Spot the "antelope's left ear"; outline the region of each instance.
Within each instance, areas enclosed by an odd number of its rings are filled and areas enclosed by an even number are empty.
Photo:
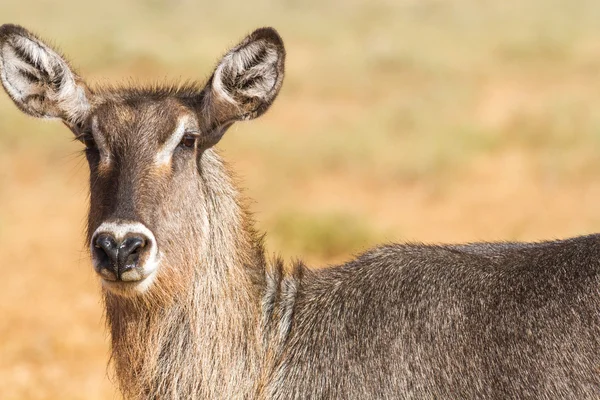
[[[89,90],[83,81],[73,72],[64,58],[34,35],[25,29],[17,25],[5,24],[0,27],[0,79],[5,90],[17,106],[24,112],[35,117],[46,118],[60,118],[72,126],[84,120],[90,107],[89,100]]]
[[[275,99],[282,85],[284,74],[285,51],[282,39],[274,28],[261,28],[256,30],[248,36],[239,44],[228,52],[219,63],[203,92],[204,97],[202,103],[202,116],[212,129],[217,128],[218,133],[222,134],[226,128],[236,121],[253,119],[261,115],[268,109]]]

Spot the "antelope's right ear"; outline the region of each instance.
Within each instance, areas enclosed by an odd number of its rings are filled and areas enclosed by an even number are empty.
[[[87,115],[90,105],[88,98],[90,91],[80,78],[73,72],[64,58],[24,28],[15,25],[5,24],[0,27],[0,77],[3,87],[14,102],[23,112],[36,117],[45,118],[60,118],[70,125],[74,125],[83,121]]]

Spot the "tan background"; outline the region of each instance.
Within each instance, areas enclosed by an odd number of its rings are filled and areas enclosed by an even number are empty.
[[[20,23],[56,43],[90,82],[205,79],[220,55],[253,28],[268,24],[278,28],[288,48],[287,77],[279,100],[262,119],[233,127],[220,145],[247,188],[260,228],[268,232],[268,252],[280,252],[288,259],[299,255],[315,265],[348,259],[354,253],[381,241],[450,242],[484,240],[533,240],[559,238],[597,231],[600,223],[600,5],[597,0],[518,0],[510,1],[352,0],[154,1],[1,0],[0,22]],[[83,246],[88,171],[78,144],[61,124],[25,118],[2,92],[0,98],[0,399],[108,399],[117,397],[107,374],[107,346],[98,287]]]

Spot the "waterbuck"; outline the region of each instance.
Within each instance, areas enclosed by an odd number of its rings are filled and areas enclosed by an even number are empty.
[[[283,82],[285,53],[281,38],[271,27],[255,30],[221,59],[207,84],[165,87],[104,88],[87,86],[60,54],[22,27],[4,24],[0,29],[0,77],[5,90],[21,111],[36,117],[61,119],[84,145],[90,169],[90,201],[87,237],[94,267],[102,283],[113,362],[120,390],[127,399],[600,399],[600,234],[544,243],[486,243],[455,245],[396,244],[378,247],[341,266],[313,270],[300,263],[289,266],[265,258],[262,241],[222,161],[212,148],[234,122],[256,118],[269,109]]]

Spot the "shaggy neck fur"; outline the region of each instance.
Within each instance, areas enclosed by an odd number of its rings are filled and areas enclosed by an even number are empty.
[[[146,296],[124,298],[105,291],[107,320],[112,336],[112,359],[120,388],[126,398],[171,399],[228,399],[252,396],[256,392],[262,361],[260,357],[263,353],[260,328],[261,300],[265,290],[265,264],[262,244],[253,230],[248,215],[238,201],[238,195],[219,157],[210,149],[203,155],[200,163],[205,221],[201,222],[204,240],[197,244],[199,259],[182,261],[176,268],[189,272],[188,282],[172,288],[169,296],[150,293]],[[157,278],[155,289],[164,288],[167,283]]]

